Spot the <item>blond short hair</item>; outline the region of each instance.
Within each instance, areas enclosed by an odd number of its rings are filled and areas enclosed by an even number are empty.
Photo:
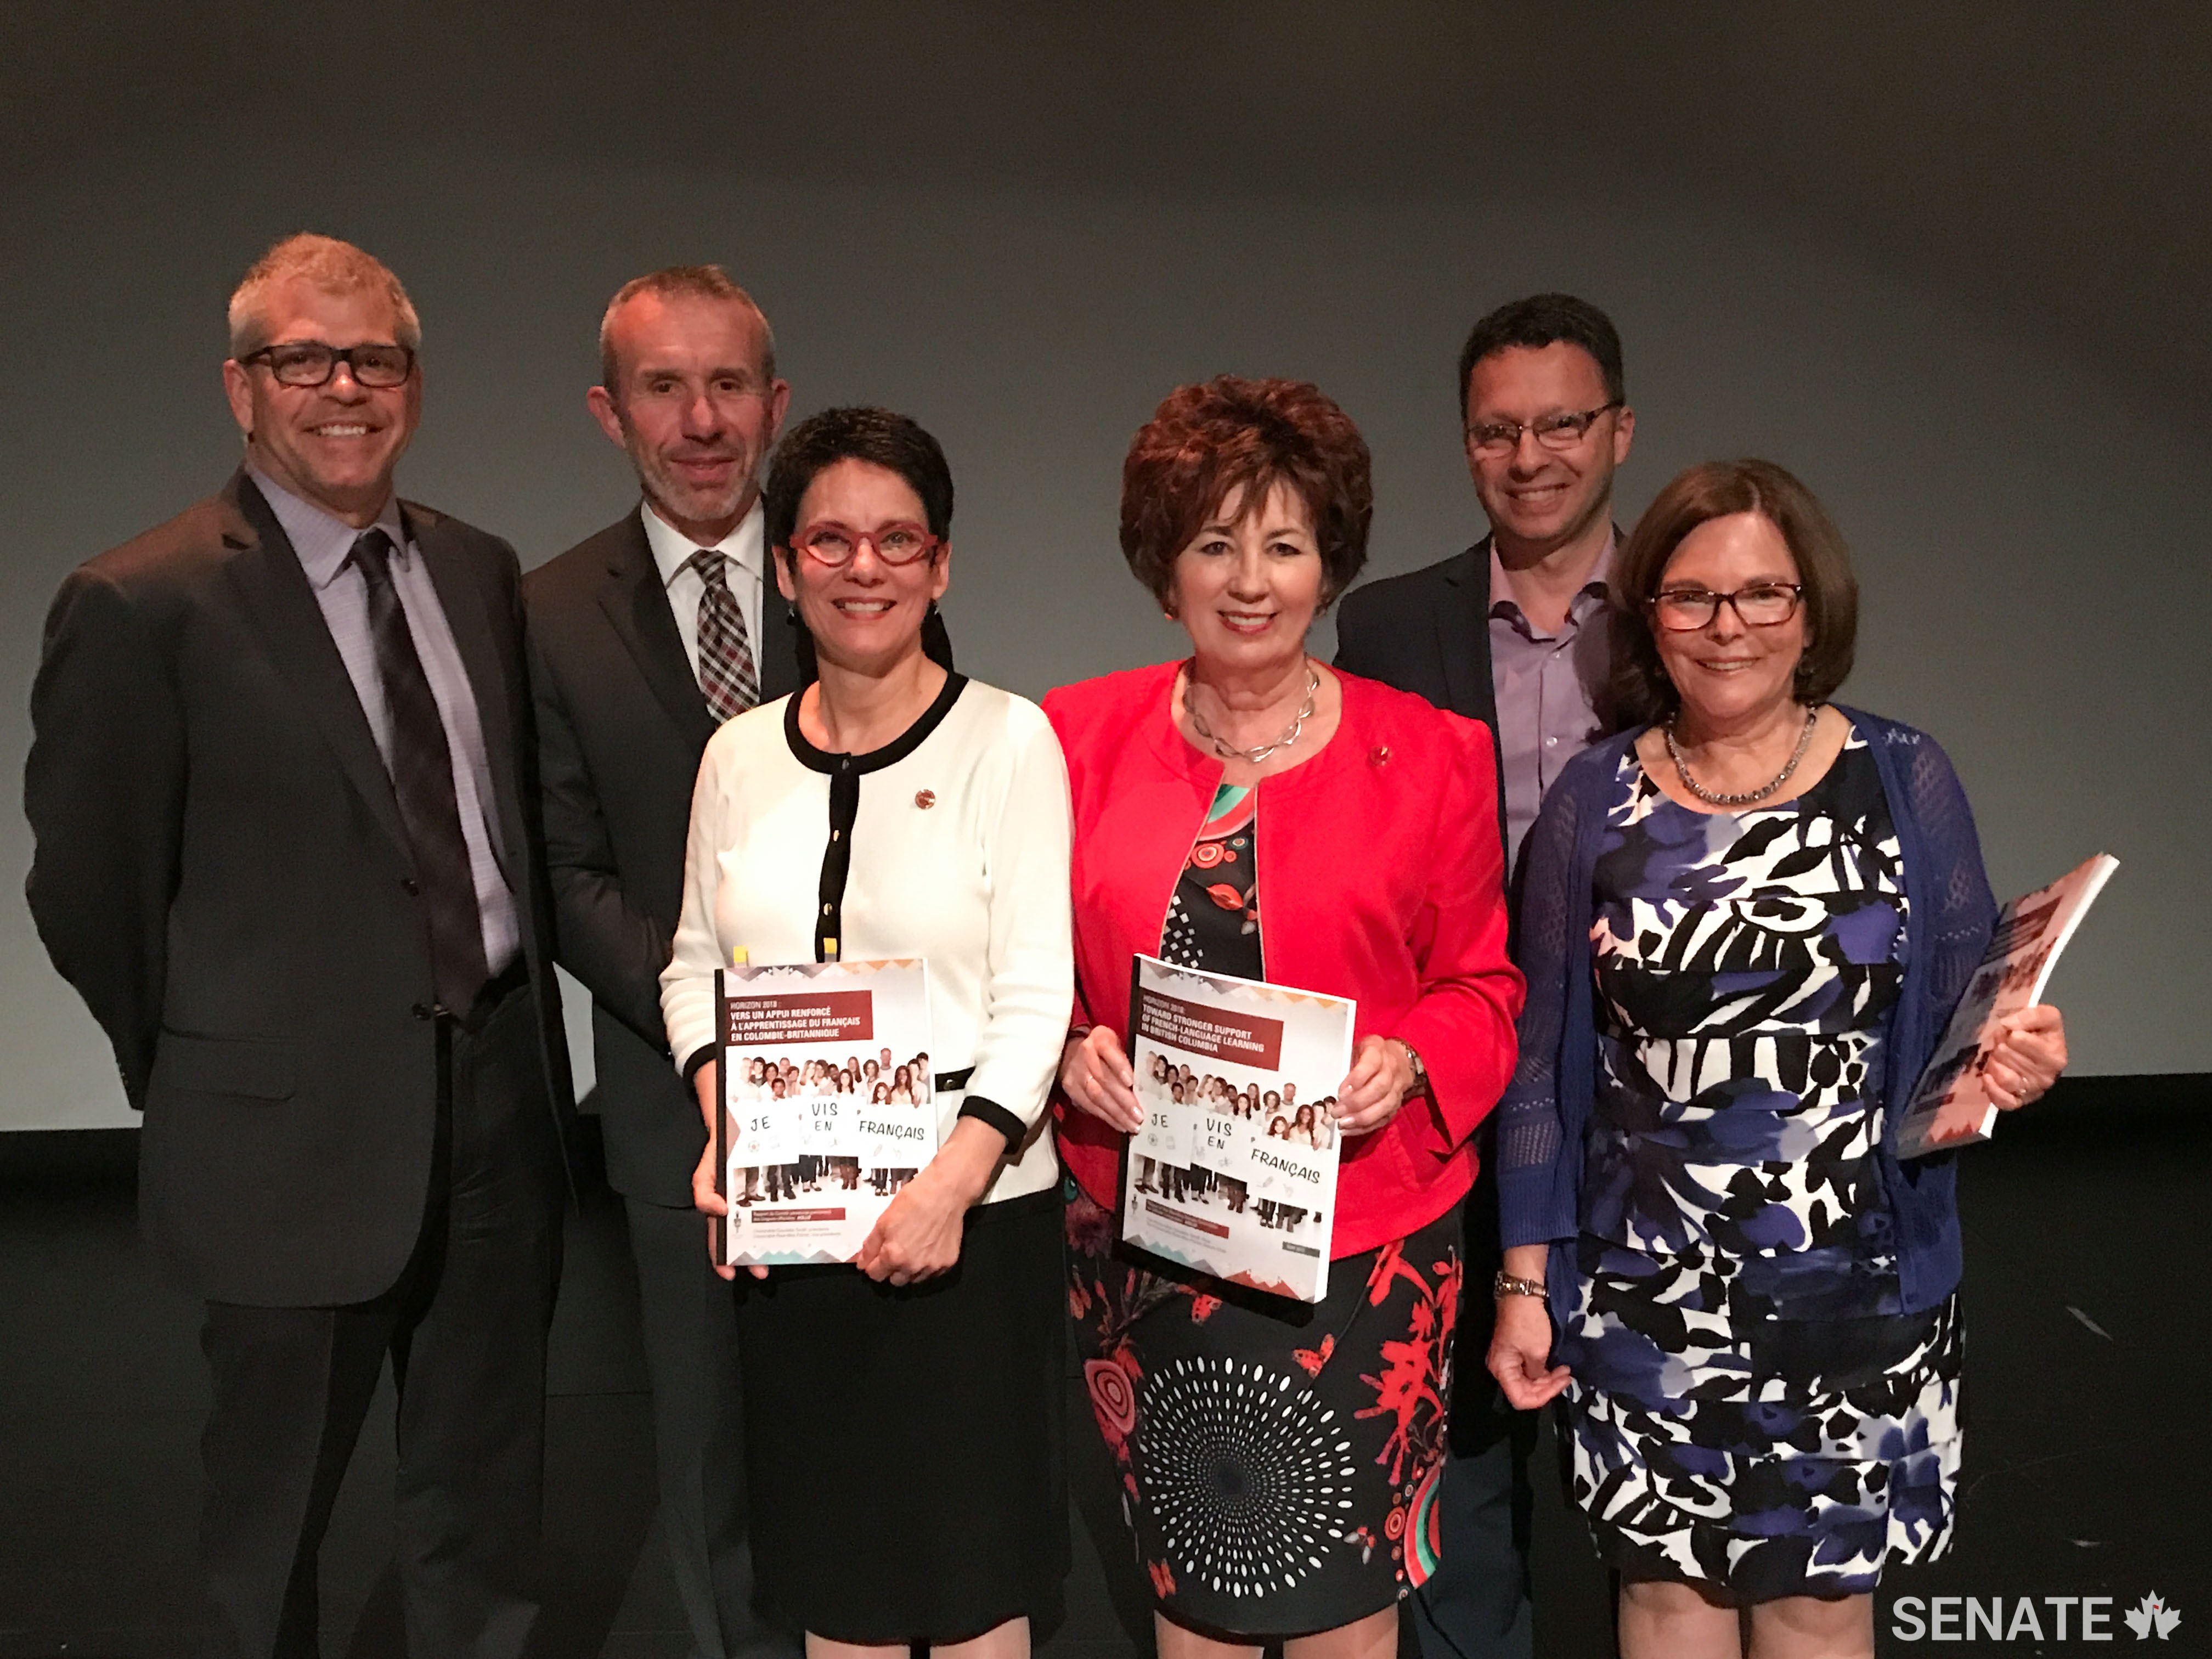
[[[617,393],[620,368],[613,343],[613,322],[619,310],[632,299],[648,295],[666,298],[688,297],[738,303],[747,308],[759,323],[762,335],[761,371],[764,389],[776,379],[775,348],[772,328],[758,305],[744,289],[735,283],[718,264],[670,266],[629,280],[618,289],[603,313],[599,337],[603,387],[611,395]]]
[[[348,295],[365,290],[380,294],[390,303],[395,317],[396,343],[413,351],[420,349],[421,334],[418,317],[403,286],[389,268],[359,247],[341,240],[303,232],[277,240],[249,270],[230,298],[228,313],[230,356],[240,359],[266,345],[270,327],[265,309],[266,296],[276,287],[295,280],[304,280],[330,294]]]

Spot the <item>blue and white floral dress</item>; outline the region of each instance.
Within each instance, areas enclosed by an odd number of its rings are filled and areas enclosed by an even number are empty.
[[[1573,1489],[1608,1563],[1632,1577],[1700,1581],[1747,1600],[1871,1591],[1885,1563],[1932,1559],[1948,1544],[1959,1454],[1960,1330],[1954,1297],[1926,1313],[1904,1314],[1876,1157],[1882,1130],[1883,1028],[1903,981],[1906,903],[1899,846],[1873,757],[1855,732],[1832,769],[1802,797],[1771,808],[1707,815],[1672,802],[1626,755],[1594,876],[1593,957],[1600,1036],[1595,1097],[1586,1149],[1576,1307],[1557,1357],[1572,1368]]]

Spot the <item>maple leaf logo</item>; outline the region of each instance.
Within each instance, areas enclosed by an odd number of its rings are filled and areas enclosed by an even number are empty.
[[[2165,1640],[2181,1620],[2179,1611],[2166,1605],[2155,1591],[2143,1597],[2137,1607],[2123,1612],[2124,1619],[2138,1640],[2148,1639],[2154,1631],[2159,1639]]]

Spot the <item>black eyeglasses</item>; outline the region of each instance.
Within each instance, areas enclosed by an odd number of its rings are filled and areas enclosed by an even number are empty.
[[[1706,627],[1713,622],[1723,602],[1730,605],[1741,623],[1749,627],[1770,627],[1787,622],[1797,611],[1803,597],[1802,584],[1755,584],[1726,593],[1689,588],[1662,591],[1647,603],[1662,627],[1670,631],[1694,631]]]
[[[317,388],[327,383],[343,362],[356,383],[366,389],[392,389],[406,383],[416,360],[413,349],[394,343],[366,343],[338,349],[321,342],[289,342],[263,348],[238,360],[243,363],[264,362],[278,383],[297,388]]]
[[[1589,410],[1550,414],[1527,423],[1507,421],[1477,424],[1468,428],[1467,437],[1471,448],[1477,453],[1494,457],[1517,451],[1522,432],[1533,433],[1541,447],[1561,453],[1577,447],[1600,415],[1625,406],[1618,398]]]

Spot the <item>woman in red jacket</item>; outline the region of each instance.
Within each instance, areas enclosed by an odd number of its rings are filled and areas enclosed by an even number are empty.
[[[1349,419],[1313,386],[1224,378],[1173,392],[1137,435],[1125,465],[1121,539],[1133,571],[1192,639],[1191,658],[1066,687],[1045,699],[1068,763],[1074,816],[1073,893],[1079,1010],[1060,1068],[1060,1148],[1077,1188],[1067,1211],[1072,1297],[1096,1419],[1120,1469],[1127,1514],[1154,1587],[1163,1659],[1211,1659],[1273,1638],[1288,1639],[1291,1659],[1389,1659],[1396,1649],[1395,1602],[1424,1578],[1435,1544],[1427,1523],[1443,1449],[1460,1264],[1456,1209],[1475,1172],[1471,1136],[1511,1074],[1522,981],[1508,961],[1492,752],[1488,732],[1401,692],[1334,672],[1307,655],[1308,628],[1363,565],[1372,501],[1367,449]],[[1120,1159],[1141,1114],[1125,1044],[1133,954],[1357,1000],[1355,1058],[1328,1110],[1343,1145],[1327,1299],[1314,1306],[1193,1274],[1116,1244]]]

